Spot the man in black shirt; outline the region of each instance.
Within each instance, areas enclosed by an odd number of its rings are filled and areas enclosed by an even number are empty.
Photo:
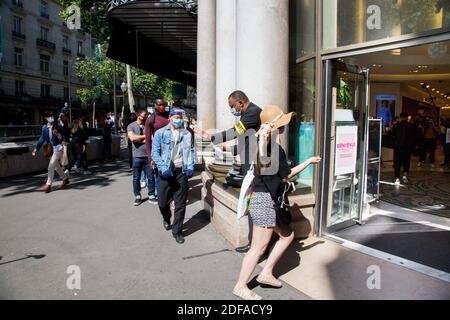
[[[241,167],[242,175],[245,176],[251,165],[249,144],[250,146],[249,136],[252,132],[256,133],[260,128],[261,125],[260,114],[262,110],[248,99],[247,95],[243,92],[238,90],[230,94],[228,101],[231,113],[236,116],[240,117],[240,121],[233,127],[227,130],[209,136],[205,131],[202,131],[203,138],[210,139],[213,144],[218,145],[225,151],[231,151],[233,155],[239,154],[241,158]],[[236,139],[237,137],[239,139],[239,143],[231,148],[224,146],[222,143]]]
[[[210,139],[213,144],[221,146],[224,151],[231,151],[233,155],[239,154],[241,159],[241,173],[245,176],[251,165],[251,156],[256,156],[256,144],[255,146],[255,150],[250,150],[250,136],[253,136],[260,129],[261,123],[260,115],[262,111],[258,106],[252,103],[244,92],[237,90],[230,94],[228,101],[231,113],[235,116],[240,117],[240,121],[233,127],[225,131],[210,135],[203,131],[202,132],[202,136],[206,139]],[[242,247],[236,248],[236,251],[243,253],[248,251],[250,247],[252,231],[252,223],[249,215],[249,244]],[[223,145],[224,142],[236,139],[238,137],[238,144],[230,148]]]

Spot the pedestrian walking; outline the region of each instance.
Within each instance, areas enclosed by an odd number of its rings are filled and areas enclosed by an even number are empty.
[[[262,271],[256,279],[259,283],[279,288],[283,284],[273,276],[273,269],[294,238],[293,232],[289,225],[291,220],[287,198],[291,186],[287,182],[310,165],[318,163],[322,158],[315,156],[292,169],[289,167],[285,152],[278,142],[278,137],[289,123],[294,113],[285,114],[278,106],[268,106],[261,112],[261,129],[257,134],[258,144],[257,159],[254,178],[252,184],[253,193],[250,200],[249,210],[253,223],[253,233],[251,246],[242,263],[239,278],[232,293],[245,300],[261,300],[260,296],[248,288],[248,283],[260,258],[265,252],[274,232],[279,236],[270,254]]]
[[[158,193],[158,179],[157,168],[155,163],[152,158],[152,145],[154,136],[157,131],[162,128],[166,126],[170,123],[169,117],[170,107],[166,103],[164,99],[159,98],[155,100],[154,106],[148,107],[149,115],[145,123],[145,135],[146,147],[148,158],[150,164],[151,174],[150,180],[154,185],[156,198]]]
[[[88,169],[87,150],[88,134],[82,119],[80,118],[75,118],[72,127],[72,147],[75,156],[73,161],[71,165],[71,170],[77,173],[80,172],[80,169],[82,166],[84,175],[90,175],[93,173]]]
[[[395,185],[400,185],[400,178],[402,177],[404,183],[409,183],[408,177],[410,168],[411,154],[415,145],[415,129],[413,125],[408,121],[408,114],[404,112],[400,114],[399,121],[393,126],[392,133],[394,145],[394,176]],[[403,167],[403,174],[401,177],[401,170]]]
[[[152,147],[152,158],[158,169],[158,203],[163,219],[163,225],[166,230],[172,229],[172,233],[177,243],[181,244],[185,242],[182,232],[188,194],[188,179],[193,176],[194,168],[194,146],[192,136],[190,132],[184,128],[184,122],[185,110],[177,108],[170,111],[170,123],[166,126],[157,131],[154,137]],[[174,202],[174,219],[172,227],[171,220],[172,213],[170,209],[170,205],[172,198]]]
[[[135,198],[133,205],[136,206],[140,205],[142,201],[140,179],[144,170],[147,178],[148,203],[157,204],[154,185],[155,184],[150,181],[151,173],[150,163],[149,163],[146,149],[144,128],[145,122],[148,116],[148,111],[140,107],[136,113],[136,121],[128,125],[127,130],[129,139],[132,146],[133,168],[133,191]]]
[[[46,193],[50,193],[54,179],[55,170],[63,181],[62,182],[62,188],[66,187],[69,183],[69,177],[65,174],[61,163],[63,156],[64,129],[59,123],[55,123],[54,116],[49,116],[47,119],[47,124],[43,126],[40,137],[36,146],[32,152],[33,158],[39,150],[43,147],[45,156],[50,159],[48,167],[48,172],[47,181],[43,188]]]

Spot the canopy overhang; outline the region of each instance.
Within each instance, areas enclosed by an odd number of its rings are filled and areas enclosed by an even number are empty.
[[[112,31],[107,56],[116,60],[169,79],[192,86],[196,86],[197,46],[197,28],[196,1],[176,0],[110,0],[107,4],[107,15]]]

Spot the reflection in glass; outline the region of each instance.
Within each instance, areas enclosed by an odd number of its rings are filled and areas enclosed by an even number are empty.
[[[328,49],[365,42],[432,30],[438,30],[450,27],[450,1],[434,0],[323,0],[323,48]]]
[[[290,2],[290,12],[294,15],[291,19],[292,23],[292,29],[291,34],[295,37],[295,41],[292,41],[295,46],[295,57],[300,58],[308,54],[314,53],[315,49],[315,0],[294,0]]]
[[[289,133],[289,157],[296,165],[301,163],[314,155],[315,119],[314,120],[315,92],[315,60],[312,59],[300,64],[296,64],[291,70],[290,109],[291,112],[296,112],[298,116],[291,121]],[[314,166],[310,166],[297,176],[297,182],[300,187],[312,187]]]

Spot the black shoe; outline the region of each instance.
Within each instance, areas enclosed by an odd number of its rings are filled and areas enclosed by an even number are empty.
[[[136,196],[134,203],[133,201],[133,206],[139,206],[142,202],[142,200],[140,196],[138,196],[137,198]]]
[[[163,220],[163,225],[165,229],[165,230],[169,231],[171,229],[171,225],[170,222],[164,221]]]
[[[250,247],[250,243],[246,245],[241,247],[238,247],[234,250],[237,252],[241,253],[245,253],[249,251]]]
[[[182,244],[185,242],[184,237],[183,238],[182,234],[174,234],[174,237],[177,243]]]

